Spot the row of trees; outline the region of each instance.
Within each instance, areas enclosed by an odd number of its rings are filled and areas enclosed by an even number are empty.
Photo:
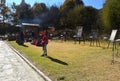
[[[84,4],[82,0],[65,0],[65,2],[59,7],[55,6],[51,6],[49,9],[44,3],[35,3],[31,8],[30,5],[24,2],[23,2],[19,5],[16,6],[14,3],[13,8],[16,12],[14,14],[14,23],[18,24],[19,23],[24,22],[28,22],[37,23],[43,25],[48,25],[46,26],[52,25],[58,29],[66,29],[64,28],[72,29],[76,29],[77,26],[82,26],[84,27],[84,31],[90,32],[91,29],[99,29],[97,28],[101,29],[100,28],[99,24],[100,25],[97,21],[99,17],[99,10],[96,9],[90,6],[86,7],[85,5],[84,7]]]
[[[90,29],[98,29],[102,31],[103,29],[108,30],[115,28],[119,29],[120,24],[120,11],[119,0],[106,0],[105,5],[104,3],[103,9],[99,10],[90,6],[85,6],[82,0],[65,0],[63,4],[59,7],[55,6],[51,6],[50,8],[45,5],[47,4],[41,3],[35,3],[32,7],[28,4],[24,2],[23,2],[19,5],[15,5],[15,3],[13,3],[11,13],[10,10],[7,6],[7,11],[3,12],[3,14],[5,18],[10,20],[10,18],[11,18],[11,21],[15,24],[19,24],[23,22],[34,23],[36,23],[47,26],[53,25],[52,26],[56,27],[56,29],[66,29],[64,28],[72,29],[76,29],[77,26],[83,26],[86,33],[88,33],[92,30]],[[4,14],[7,13],[7,15]],[[9,15],[8,13],[9,10]],[[7,17],[11,17],[9,18]]]
[[[51,24],[56,26],[57,27],[59,21],[58,21],[60,17],[59,18],[60,13],[59,12],[59,8],[55,6],[53,6],[49,8],[43,3],[35,3],[33,7],[30,7],[30,5],[26,3],[21,3],[21,4],[16,6],[14,3],[13,8],[15,11],[14,15],[13,13],[14,21],[12,21],[16,24],[21,24],[22,22],[26,23],[24,22],[31,23],[36,23],[42,25],[47,24],[45,25],[50,25]]]

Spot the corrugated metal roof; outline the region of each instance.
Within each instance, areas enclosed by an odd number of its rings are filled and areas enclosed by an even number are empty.
[[[27,23],[22,23],[22,25],[34,26],[39,26],[39,24],[35,24]]]

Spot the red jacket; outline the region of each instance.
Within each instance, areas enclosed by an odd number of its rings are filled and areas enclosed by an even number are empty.
[[[48,44],[48,35],[43,35],[42,42],[42,44]]]

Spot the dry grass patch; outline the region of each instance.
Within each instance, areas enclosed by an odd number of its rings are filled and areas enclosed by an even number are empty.
[[[95,47],[97,46],[90,47],[88,41],[86,44],[80,43],[82,44],[74,44],[74,42],[66,42],[54,41],[50,41],[48,45],[48,57],[41,57],[42,52],[42,48],[41,47],[37,47],[28,43],[24,43],[29,47],[25,47],[17,45],[15,42],[11,42],[11,44],[19,50],[25,53],[27,57],[41,69],[50,77],[54,80],[52,81],[61,81],[59,80],[68,81],[119,81],[120,79],[119,75],[120,75],[120,58],[117,59],[119,62],[114,63],[116,64],[111,65],[112,55],[112,50],[110,49],[104,49],[101,47]]]

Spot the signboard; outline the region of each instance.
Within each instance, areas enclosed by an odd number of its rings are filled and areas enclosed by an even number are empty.
[[[82,35],[83,27],[78,27],[77,34],[78,37],[81,37]]]
[[[116,37],[117,30],[112,30],[112,32],[109,40],[113,42],[115,39],[115,35]]]

